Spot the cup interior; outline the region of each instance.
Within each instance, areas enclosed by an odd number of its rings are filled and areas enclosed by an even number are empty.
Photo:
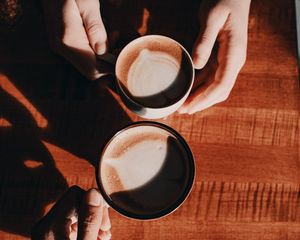
[[[153,108],[162,108],[170,106],[174,104],[184,97],[191,87],[193,82],[194,72],[192,61],[188,53],[179,43],[172,39],[164,36],[156,35],[148,35],[134,40],[127,45],[121,52],[117,60],[116,67],[116,76],[119,87],[123,94],[136,103],[144,107]]]
[[[174,130],[160,123],[148,122],[139,122],[130,125],[120,131],[111,138],[103,149],[96,172],[98,186],[106,202],[114,209],[125,216],[131,218],[143,220],[159,218],[170,213],[180,206],[188,195],[192,187],[195,169],[193,156],[190,149],[184,139]]]

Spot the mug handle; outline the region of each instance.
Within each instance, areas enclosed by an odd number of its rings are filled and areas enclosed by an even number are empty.
[[[111,53],[106,53],[102,55],[97,55],[97,59],[101,61],[105,61],[104,62],[109,64],[113,66],[114,67],[115,67],[117,59],[117,56]]]

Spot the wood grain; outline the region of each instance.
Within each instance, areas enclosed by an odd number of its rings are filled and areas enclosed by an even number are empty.
[[[176,212],[160,220],[143,222],[126,219],[111,209],[113,239],[266,239],[300,239],[300,120],[299,116],[300,104],[299,77],[296,54],[294,5],[292,0],[263,1],[253,0],[249,20],[249,37],[247,62],[241,72],[228,100],[193,116],[174,114],[160,121],[171,126],[183,135],[191,147],[195,157],[197,174],[193,189],[188,199]],[[88,82],[69,64],[51,52],[48,45],[40,6],[37,1],[19,1],[22,15],[12,27],[0,22],[0,240],[28,239],[31,227],[49,208],[69,186],[76,184],[85,189],[96,186],[94,169],[101,147],[111,134],[124,125],[141,119],[128,111],[115,93],[107,87],[112,79],[107,78],[97,82]],[[120,30],[122,38],[117,48],[141,34],[158,33],[173,37],[190,50],[198,31],[196,1],[124,1],[119,8],[110,1],[103,1],[102,12],[107,21],[109,31]]]

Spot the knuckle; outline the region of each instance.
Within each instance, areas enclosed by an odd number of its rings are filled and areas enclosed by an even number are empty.
[[[90,38],[92,37],[92,39],[96,39],[101,42],[103,43],[107,41],[107,34],[103,24],[100,20],[95,20],[86,25],[86,30]],[[95,38],[94,37],[95,35]]]
[[[103,231],[107,231],[111,229],[111,224],[107,224],[103,226],[101,226],[101,230]]]
[[[211,35],[206,31],[202,34],[201,39],[201,44],[207,44],[211,42]],[[206,48],[203,48],[204,51]]]
[[[221,16],[228,15],[231,11],[231,9],[227,6],[218,4],[212,8],[209,13],[207,21],[210,24],[214,24],[215,20],[219,18]]]
[[[211,9],[210,14],[211,15],[215,17],[217,17],[221,15],[228,14],[231,12],[231,8],[229,6],[221,4],[218,4],[216,5]]]
[[[87,25],[87,29],[86,29],[89,34],[93,35],[94,34],[98,34],[96,33],[100,32],[101,27],[102,29],[102,24],[99,22],[101,21],[95,20],[93,21],[92,21]]]
[[[83,225],[86,229],[91,228],[98,227],[99,223],[97,214],[95,212],[89,211],[88,213],[83,220],[82,225],[83,223]]]

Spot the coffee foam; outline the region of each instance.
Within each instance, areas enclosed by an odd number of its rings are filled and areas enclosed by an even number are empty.
[[[108,194],[113,202],[118,206],[140,216],[158,213],[167,209],[178,202],[186,188],[191,171],[187,153],[185,149],[173,134],[164,129],[153,126],[135,126],[120,133],[112,140],[106,148],[100,161],[100,165],[99,174],[104,191]]]
[[[168,106],[178,101],[185,93],[189,86],[188,80],[191,79],[191,66],[187,63],[190,61],[182,48],[174,40],[161,36],[147,36],[145,39],[141,38],[131,43],[126,47],[123,50],[118,58],[116,72],[117,78],[126,94],[136,102],[147,107],[163,107]]]
[[[168,54],[163,52],[151,51],[144,49],[140,53],[133,63],[129,70],[127,83],[128,91],[135,97],[146,97],[158,94],[163,91],[167,90],[175,82],[180,71],[180,67],[177,61],[173,57]]]
[[[122,132],[118,138],[114,139],[107,148],[102,159],[101,170],[102,168],[101,174],[105,190],[109,194],[115,192],[133,189],[143,185],[153,178],[163,164],[166,156],[168,132],[149,126],[128,129],[126,132]]]

